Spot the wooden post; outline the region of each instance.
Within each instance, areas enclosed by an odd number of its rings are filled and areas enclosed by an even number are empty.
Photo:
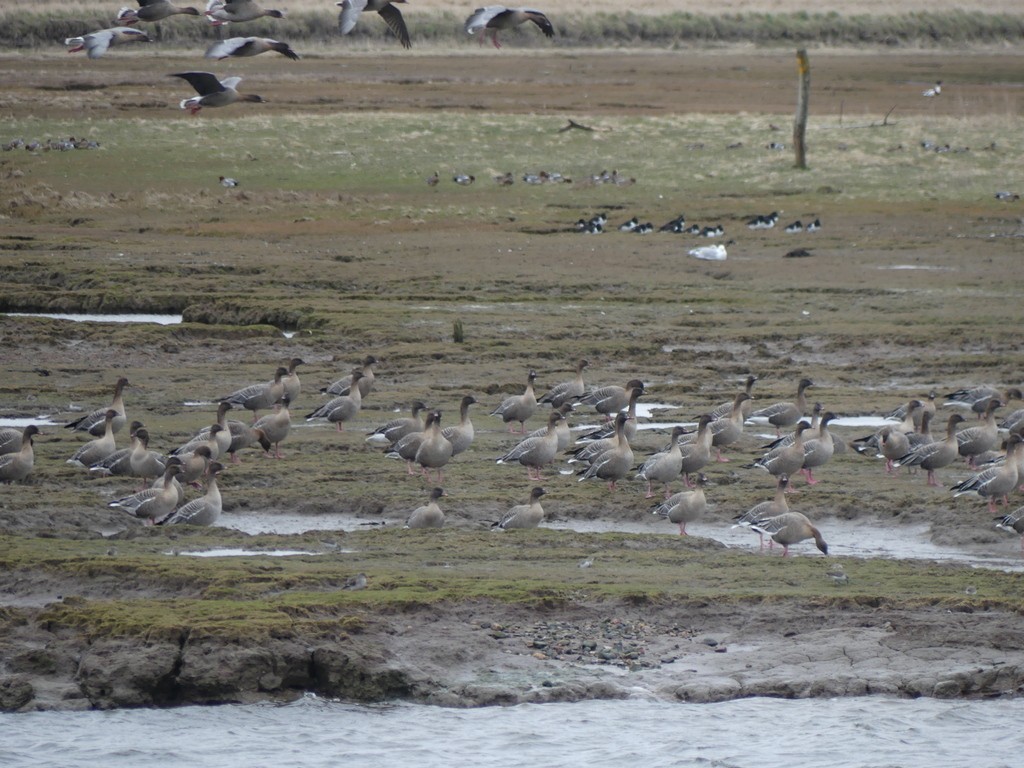
[[[808,112],[810,81],[809,61],[806,50],[800,49],[797,53],[798,72],[799,76],[798,83],[798,98],[796,114],[794,122],[793,142],[795,153],[795,163],[797,168],[807,169],[806,158],[805,135]]]

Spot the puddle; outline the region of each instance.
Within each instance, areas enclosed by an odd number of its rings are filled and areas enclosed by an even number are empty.
[[[0,428],[6,427],[13,428],[23,428],[31,424],[38,426],[57,426],[59,423],[52,420],[51,416],[45,415],[41,415],[34,418],[20,417],[0,418]]]
[[[65,313],[24,313],[12,312],[4,314],[14,317],[34,317],[65,320],[76,322],[118,323],[146,323],[164,325],[182,324],[182,315],[164,314],[87,314]]]
[[[301,556],[318,556],[324,553],[298,550],[249,550],[238,548],[219,548],[202,551],[170,551],[163,554],[196,557],[248,557],[257,556],[278,557]]]
[[[309,531],[346,531],[365,530],[380,526],[383,522],[379,519],[369,520],[344,514],[303,515],[248,513],[238,515],[225,512],[216,523],[216,527],[222,527],[240,531],[250,535],[267,534],[298,535]],[[388,523],[394,527],[401,527],[404,523]]]
[[[925,265],[895,264],[897,265],[887,265],[876,267],[880,270],[913,270],[936,271],[954,271],[953,267]]]

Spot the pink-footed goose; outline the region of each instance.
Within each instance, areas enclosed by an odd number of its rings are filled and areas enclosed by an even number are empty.
[[[497,522],[492,525],[492,529],[507,530],[536,528],[543,521],[545,514],[540,502],[541,497],[547,493],[542,487],[534,487],[531,492],[528,504],[514,506]]]
[[[445,521],[445,514],[441,509],[438,502],[445,494],[442,488],[436,486],[430,493],[428,503],[413,510],[407,519],[404,527],[412,529],[442,528]]]
[[[344,0],[334,4],[342,9],[339,14],[339,30],[342,35],[347,35],[353,30],[359,18],[363,12],[377,12],[392,32],[399,40],[403,47],[407,49],[411,48],[411,40],[403,17],[400,11],[393,3],[406,3],[408,0]]]
[[[688,535],[686,531],[686,525],[699,519],[706,512],[707,504],[704,489],[708,483],[708,478],[702,473],[697,474],[694,489],[677,493],[667,498],[652,510],[654,514],[661,516],[678,525],[680,535]]]
[[[33,437],[39,433],[38,427],[31,423],[21,431],[21,444],[18,451],[6,453],[0,456],[0,483],[20,482],[26,479],[34,467],[34,458]]]
[[[113,397],[110,405],[104,408],[95,410],[86,415],[65,424],[65,428],[72,429],[76,431],[84,431],[95,437],[99,437],[103,435],[106,427],[105,422],[107,411],[113,409],[115,413],[111,426],[114,433],[118,433],[127,421],[123,395],[124,389],[130,385],[128,379],[124,377],[120,377],[115,384]]]
[[[497,35],[500,30],[507,30],[529,21],[537,25],[544,35],[550,38],[554,38],[554,30],[553,26],[544,13],[538,10],[529,8],[510,8],[499,5],[477,8],[472,15],[467,19],[464,25],[465,32],[470,35],[480,33],[480,44],[482,45],[488,32],[494,47],[501,48]]]

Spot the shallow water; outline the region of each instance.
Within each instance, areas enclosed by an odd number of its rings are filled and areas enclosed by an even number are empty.
[[[172,768],[214,765],[223,768],[338,768],[497,766],[504,768],[559,766],[667,768],[677,766],[881,768],[896,766],[903,768],[1008,768],[1019,765],[1019,741],[1012,726],[1024,717],[1024,699],[967,702],[924,699],[857,698],[813,700],[747,699],[710,705],[657,701],[639,689],[633,699],[470,709],[446,709],[423,705],[355,706],[307,696],[291,704],[69,713],[48,712],[0,715],[0,763],[7,768],[73,768],[158,766]]]
[[[118,323],[145,323],[165,325],[182,324],[183,315],[165,314],[89,314],[67,313],[21,313],[13,312],[4,314],[14,317],[34,317],[65,320],[76,322]]]
[[[54,421],[51,416],[45,415],[40,415],[34,418],[21,417],[0,418],[0,427],[23,428],[31,424],[38,426],[55,426],[59,423]]]

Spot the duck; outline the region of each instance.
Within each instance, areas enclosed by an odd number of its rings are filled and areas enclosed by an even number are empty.
[[[436,171],[431,174],[432,175],[427,176],[425,180],[428,186],[432,187],[436,187],[440,182],[440,178],[439,173]]]
[[[631,379],[623,386],[609,385],[592,390],[577,400],[580,404],[593,406],[597,412],[604,415],[607,421],[611,421],[617,413],[628,406],[633,389],[639,389],[641,394],[644,392],[644,384],[638,379]]]
[[[537,528],[544,518],[545,513],[541,505],[540,500],[547,492],[540,486],[532,488],[528,504],[514,506],[506,512],[500,520],[492,525],[492,529],[502,530],[525,529]]]
[[[994,514],[996,510],[996,499],[1003,497],[1004,506],[1008,506],[1008,494],[1017,486],[1019,471],[1017,454],[1020,448],[1022,438],[1014,433],[1007,441],[1006,456],[1004,464],[990,467],[951,487],[955,497],[971,494],[987,499],[989,512]]]
[[[579,359],[576,365],[576,374],[573,379],[555,385],[538,399],[538,404],[549,404],[556,409],[566,402],[572,402],[583,396],[586,391],[583,375],[584,369],[589,366],[589,361],[585,359]]]
[[[213,0],[209,0],[205,13],[212,26],[221,26],[228,23],[252,21],[263,17],[284,18],[284,12],[273,9],[263,9],[253,0]]]
[[[131,454],[135,447],[135,436],[138,429],[144,426],[142,422],[137,420],[132,422],[129,429],[130,443],[128,447],[115,450],[112,454],[93,464],[89,468],[90,473],[94,473],[98,476],[131,476],[132,472],[130,461]]]
[[[363,360],[361,366],[361,376],[358,381],[358,385],[361,397],[365,398],[369,395],[373,388],[376,379],[374,367],[380,361],[372,355],[366,355]],[[351,382],[351,375],[334,382],[320,390],[323,393],[335,395],[348,395]]]
[[[969,466],[975,467],[974,457],[993,449],[998,444],[998,426],[995,419],[995,412],[1003,403],[997,398],[990,398],[986,403],[985,420],[983,424],[960,430],[957,434],[960,455],[967,458]]]
[[[829,411],[824,414],[819,425],[817,437],[804,441],[804,460],[801,471],[804,475],[808,485],[813,485],[818,482],[813,476],[813,469],[823,466],[830,461],[834,453],[834,440],[827,427],[830,422],[836,418],[836,414]]]
[[[129,463],[132,475],[141,478],[145,487],[148,480],[153,479],[163,474],[167,465],[167,457],[148,448],[150,436],[148,430],[142,427],[135,432],[135,444],[129,456]]]
[[[109,507],[122,509],[134,517],[143,520],[150,526],[155,520],[163,518],[171,514],[180,502],[179,492],[173,481],[182,470],[178,463],[169,463],[162,478],[163,482],[159,488],[155,487],[109,502]]]
[[[633,216],[632,218],[617,226],[620,232],[631,232],[639,226],[640,222],[637,216]]]
[[[199,95],[182,100],[179,105],[181,109],[188,110],[191,115],[195,115],[204,107],[220,107],[227,106],[236,102],[247,102],[264,103],[265,101],[261,96],[253,94],[241,94],[235,89],[243,78],[236,76],[230,77],[220,80],[213,74],[209,72],[196,71],[193,72],[174,73],[168,76],[181,78],[187,81]]]
[[[442,428],[442,435],[452,444],[453,452],[453,457],[469,449],[475,438],[475,429],[469,415],[469,407],[478,401],[471,395],[465,395],[460,402],[460,418],[459,423]]]
[[[616,441],[615,445],[602,453],[593,460],[589,467],[579,472],[579,482],[593,478],[609,481],[609,491],[615,491],[617,481],[624,479],[633,466],[634,460],[634,454],[624,433],[625,424],[629,417],[624,413],[619,413],[615,418],[616,432]]]
[[[558,451],[558,443],[557,424],[564,419],[559,411],[553,411],[549,416],[548,422],[544,435],[539,437],[527,437],[502,456],[495,461],[499,464],[517,462],[526,467],[528,479],[540,481],[542,469],[553,462]]]
[[[430,470],[436,469],[438,474],[437,483],[443,482],[443,469],[449,462],[453,455],[453,445],[443,434],[441,426],[442,413],[438,411],[433,411],[434,418],[428,427],[424,430],[422,439],[414,456],[415,463],[420,464],[425,478],[430,479]]]
[[[246,386],[228,395],[217,398],[218,402],[226,402],[235,407],[240,407],[252,411],[254,422],[259,420],[259,410],[265,410],[272,407],[284,394],[284,388],[283,377],[288,373],[287,368],[279,366],[275,371],[274,379],[272,381]]]
[[[745,512],[734,517],[733,528],[742,527],[752,528],[758,532],[760,540],[760,549],[764,550],[764,533],[752,527],[759,520],[775,517],[790,512],[786,496],[789,486],[789,476],[781,473],[777,478],[776,490],[772,500],[760,502]]]
[[[682,467],[682,455],[678,438],[686,431],[684,427],[678,425],[672,428],[669,450],[650,455],[637,471],[637,478],[645,480],[647,485],[645,498],[652,498],[654,494],[652,486],[652,482],[661,482],[664,486],[664,498],[670,498],[670,483],[679,477]]]
[[[748,418],[752,409],[753,400],[752,389],[754,385],[759,379],[756,375],[750,374],[746,378],[743,392],[748,396],[747,400],[743,401],[742,408],[744,419]],[[730,399],[719,404],[709,411],[712,418],[716,420],[721,418],[730,416],[735,402],[735,397]]]
[[[1021,535],[1020,544],[1022,553],[1024,553],[1024,505],[1010,513],[996,516],[996,528]]]
[[[752,230],[769,229],[774,227],[779,219],[779,214],[776,210],[767,215],[757,215],[753,218],[747,221],[747,227]]]
[[[31,473],[34,467],[34,459],[33,436],[40,434],[39,428],[33,424],[28,424],[21,432],[21,442],[19,450],[0,455],[0,483],[20,482],[26,479]]]
[[[953,463],[959,455],[959,442],[956,438],[956,425],[964,423],[964,417],[958,414],[952,414],[946,424],[946,439],[935,442],[923,443],[894,462],[893,467],[920,467],[928,472],[928,485],[938,486],[939,482],[935,478],[935,470],[940,469]]]
[[[534,391],[534,383],[538,374],[533,370],[529,370],[526,388],[522,395],[507,398],[496,408],[489,415],[502,417],[503,422],[509,425],[509,432],[515,431],[513,427],[515,421],[521,424],[521,432],[525,435],[525,423],[536,410],[538,405]]]
[[[84,444],[78,448],[66,463],[88,469],[94,464],[111,455],[116,449],[112,424],[117,414],[116,410],[108,409],[105,414],[103,435]]]
[[[707,504],[704,489],[709,482],[707,477],[702,473],[698,473],[693,490],[683,491],[667,497],[664,501],[653,508],[652,512],[678,525],[680,535],[689,535],[686,531],[686,525],[699,519],[706,512]]]
[[[813,222],[809,223],[806,227],[806,232],[811,233],[817,232],[822,229],[822,225],[819,218],[816,218]]]
[[[274,447],[274,458],[279,459],[283,457],[280,451],[280,443],[284,441],[289,434],[291,426],[291,420],[289,408],[290,400],[287,395],[283,395],[275,405],[275,411],[262,417],[253,425],[255,429],[261,430]]]
[[[135,29],[129,26],[121,26],[101,30],[78,37],[65,38],[64,45],[69,46],[68,53],[73,53],[85,50],[89,59],[96,59],[102,57],[110,47],[135,42],[152,42],[152,38],[141,30]]]
[[[776,477],[784,474],[788,476],[798,472],[803,467],[804,461],[803,432],[811,429],[811,423],[802,420],[797,424],[793,442],[772,449],[757,460],[746,466],[748,468],[756,468],[761,469]]]
[[[215,461],[210,463],[207,472],[206,494],[179,507],[170,513],[155,521],[155,525],[184,525],[211,526],[218,520],[222,512],[222,498],[218,485],[218,474],[224,470],[224,465]]]
[[[500,186],[512,186],[515,182],[514,174],[510,171],[502,174],[493,175],[494,182]]]
[[[121,8],[115,20],[118,24],[133,25],[142,22],[156,22],[174,15],[186,15],[197,16],[201,15],[199,10],[194,7],[183,7],[177,6],[167,0],[137,0],[139,8],[135,9],[128,7]]]
[[[752,412],[749,418],[754,421],[763,420],[776,428],[777,435],[781,436],[781,429],[785,427],[792,427],[802,418],[807,409],[805,390],[815,385],[810,378],[803,378],[799,381],[796,398],[793,402],[784,401],[778,402]]]
[[[204,58],[220,60],[231,58],[240,58],[254,56],[269,52],[275,52],[292,60],[299,60],[300,56],[292,49],[288,43],[269,38],[249,36],[251,37],[235,37],[215,42],[207,48],[204,54]]]
[[[362,12],[377,12],[392,32],[399,40],[402,46],[407,49],[411,49],[411,40],[403,17],[400,11],[393,3],[406,3],[408,0],[345,0],[334,3],[342,9],[339,14],[339,30],[342,35],[346,35],[353,30]]]
[[[502,48],[497,37],[499,31],[516,27],[528,21],[533,23],[549,38],[554,38],[554,27],[544,13],[538,10],[529,8],[510,8],[499,5],[477,8],[464,24],[465,32],[469,35],[480,33],[479,41],[482,46],[489,29],[489,35],[495,48]]]
[[[365,442],[382,447],[390,447],[410,433],[421,432],[424,428],[424,418],[421,414],[428,410],[426,405],[421,400],[415,400],[411,403],[410,416],[393,419],[378,427],[367,435]]]
[[[685,214],[681,213],[674,218],[657,228],[659,232],[681,233],[681,232],[685,225]]]
[[[86,415],[65,424],[64,427],[76,431],[84,431],[95,437],[103,436],[106,426],[105,421],[107,411],[112,409],[116,412],[111,425],[113,432],[117,434],[127,421],[123,396],[124,389],[130,386],[127,377],[119,377],[115,384],[113,397],[109,407],[95,410]]]
[[[816,546],[823,554],[828,554],[828,546],[820,532],[804,514],[794,511],[790,511],[779,515],[755,521],[750,527],[761,534],[770,536],[773,541],[783,546],[783,552],[782,557],[787,557],[789,547],[802,541],[813,538]]]
[[[404,528],[411,529],[442,528],[445,522],[445,514],[441,509],[438,502],[445,494],[444,490],[440,487],[436,487],[431,490],[427,504],[416,508],[411,512],[406,521]]]
[[[362,372],[358,368],[352,372],[350,379],[349,394],[336,396],[305,416],[307,421],[323,418],[336,425],[338,433],[344,431],[343,426],[344,422],[353,420],[361,410],[362,402],[361,390],[358,383],[362,377]]]

